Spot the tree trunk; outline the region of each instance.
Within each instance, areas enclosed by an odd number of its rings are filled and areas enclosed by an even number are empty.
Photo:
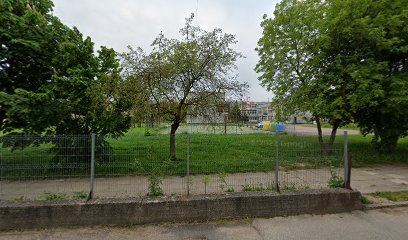
[[[383,150],[388,153],[390,153],[395,152],[395,151],[397,147],[397,143],[399,139],[400,133],[399,135],[398,131],[388,130],[382,130],[384,131],[380,136],[380,143],[382,150]]]
[[[334,143],[336,137],[337,131],[338,128],[340,123],[339,121],[335,121],[335,122],[332,129],[329,141],[330,142],[326,143],[323,140],[322,127],[321,129],[320,117],[317,115],[319,114],[314,114],[314,115],[316,122],[318,132],[318,136],[319,140],[321,154],[327,155],[331,153],[332,151],[332,147]]]
[[[170,137],[170,160],[176,160],[176,136],[175,134],[179,126],[180,122],[176,120],[175,120],[171,126]]]
[[[317,129],[318,133],[318,137],[321,150],[321,152],[323,152],[324,146],[323,138],[322,133],[321,125],[320,121],[320,117],[315,113],[314,115],[316,122]]]
[[[333,147],[337,132],[337,130],[340,124],[340,121],[335,121],[334,125],[333,125],[329,141],[326,145],[326,148],[325,153],[328,154],[332,153]]]

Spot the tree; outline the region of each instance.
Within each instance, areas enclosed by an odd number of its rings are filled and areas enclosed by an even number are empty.
[[[374,142],[378,144],[380,148],[388,152],[394,151],[399,138],[407,135],[408,131],[408,76],[408,30],[406,26],[408,19],[408,6],[404,0],[384,0],[370,1],[362,0],[348,1],[331,1],[328,10],[327,19],[327,35],[331,43],[325,51],[336,57],[334,68],[339,72],[343,71],[348,73],[350,81],[354,84],[350,98],[354,120],[359,126],[364,134],[374,133]]]
[[[320,144],[323,143],[320,124],[321,119],[328,120],[333,127],[328,146],[332,146],[338,128],[354,120],[360,127],[363,133],[375,132],[375,139],[381,139],[380,144],[388,150],[394,150],[398,138],[407,134],[407,119],[404,112],[396,109],[406,109],[407,103],[407,74],[407,31],[405,25],[407,18],[407,8],[402,1],[381,0],[375,1],[365,0],[351,1],[330,0],[326,1],[312,0],[301,1],[297,0],[283,0],[276,8],[273,18],[265,18],[261,25],[264,29],[264,36],[259,40],[257,49],[261,59],[256,67],[256,71],[263,74],[259,78],[263,85],[275,93],[274,103],[282,111],[290,114],[299,111],[312,113],[317,123]]]
[[[344,91],[346,83],[339,78],[332,78],[327,66],[331,64],[320,47],[330,43],[325,36],[324,21],[327,7],[325,2],[314,0],[303,1],[295,0],[284,0],[276,6],[273,19],[265,16],[261,25],[263,29],[263,36],[258,42],[258,52],[260,59],[255,69],[260,75],[261,84],[274,93],[273,105],[278,109],[277,116],[284,117],[294,114],[308,112],[312,113],[316,122],[322,151],[330,150],[335,138],[338,127],[350,122],[349,106],[346,101]],[[331,136],[327,144],[324,143],[320,123],[321,119],[327,119],[333,126]]]
[[[37,1],[15,0],[5,0],[0,2],[0,91],[9,94],[13,94],[15,90],[19,88],[31,91],[35,91],[49,80],[54,71],[52,64],[50,63],[58,49],[58,43],[61,42],[69,29],[65,26],[55,17],[49,14],[53,6],[52,2],[47,0]],[[2,126],[5,115],[4,106],[0,102],[0,127]]]
[[[237,101],[230,103],[229,114],[228,114],[231,121],[235,123],[238,123],[244,121],[243,119],[243,115],[242,115],[240,107]]]
[[[75,31],[78,43],[68,42],[66,46],[62,46],[61,55],[55,56],[66,62],[62,64],[72,65],[67,69],[53,75],[47,83],[42,85],[35,91],[31,91],[20,88],[16,88],[13,93],[0,92],[0,100],[6,115],[2,127],[3,132],[15,134],[17,130],[27,134],[40,135],[44,133],[51,134],[86,134],[95,133],[102,136],[110,134],[115,136],[121,134],[129,128],[131,118],[126,111],[132,106],[121,86],[122,79],[119,74],[118,64],[115,51],[102,47],[98,56],[94,56],[92,43],[89,38],[83,41],[79,32]]]
[[[120,73],[119,60],[115,51],[102,46],[96,55],[94,51],[94,44],[88,36],[85,40],[77,28],[71,29],[60,22],[57,17],[51,14],[53,3],[47,0],[31,1],[20,0],[16,1],[7,0],[0,2],[1,13],[0,17],[2,24],[0,30],[1,48],[1,58],[0,76],[1,80],[0,105],[0,130],[8,134],[36,135],[40,136],[53,134],[62,135],[73,135],[94,133],[99,135],[100,143],[104,145],[104,137],[108,135],[118,136],[124,133],[130,126],[130,111],[132,103]],[[75,141],[71,140],[69,144],[76,145]]]
[[[161,32],[152,44],[152,50],[148,55],[141,49],[133,50],[131,47],[128,53],[123,54],[125,73],[144,84],[148,89],[152,103],[158,108],[164,119],[171,122],[170,139],[170,159],[176,159],[176,132],[181,122],[185,120],[187,115],[198,115],[207,112],[224,104],[226,98],[240,96],[246,87],[246,83],[241,83],[236,80],[237,75],[232,75],[236,68],[235,61],[242,56],[230,47],[236,43],[235,36],[228,34],[223,34],[221,29],[215,29],[210,32],[204,30],[192,24],[193,16],[186,19],[186,24],[180,31],[182,39],[168,39]]]

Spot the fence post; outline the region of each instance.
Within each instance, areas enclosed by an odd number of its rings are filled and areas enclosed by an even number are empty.
[[[90,180],[90,189],[88,197],[88,201],[89,200],[93,198],[94,186],[94,182],[95,164],[95,134],[92,134],[91,137],[91,163]]]
[[[346,184],[349,176],[348,175],[348,163],[349,165],[348,158],[348,132],[346,131],[344,131],[344,180],[343,186],[346,187]]]
[[[189,117],[190,122],[189,120],[188,126],[189,124],[189,129],[187,139],[187,170],[187,195],[190,195],[190,139],[192,130],[191,119],[191,114]]]
[[[278,169],[279,165],[278,163],[279,159],[279,130],[278,132],[276,128],[276,138],[275,143],[276,147],[276,151],[275,158],[276,156],[275,163],[275,174],[276,190],[278,192],[280,192],[279,185],[279,175],[278,177],[279,171]]]

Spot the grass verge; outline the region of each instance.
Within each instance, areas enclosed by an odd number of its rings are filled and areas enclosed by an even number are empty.
[[[371,193],[370,195],[377,197],[379,197],[387,199],[391,201],[397,202],[404,201],[408,201],[408,191],[401,191],[397,192],[379,192]]]

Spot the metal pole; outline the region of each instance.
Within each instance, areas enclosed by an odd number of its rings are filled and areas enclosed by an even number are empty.
[[[279,171],[278,172],[279,163],[278,165],[279,157],[279,133],[276,128],[276,139],[275,143],[276,147],[276,154],[275,164],[276,162],[275,169],[275,174],[276,190],[278,192],[280,192],[279,185],[279,175],[278,177]]]
[[[187,195],[190,195],[190,141],[191,127],[190,129],[190,133],[188,134],[187,145]],[[191,121],[191,116],[190,119]]]
[[[93,198],[94,185],[94,181],[95,165],[95,134],[92,134],[91,137],[91,164],[90,181],[90,189],[88,197],[88,201],[89,200]]]
[[[345,187],[347,182],[348,176],[348,132],[346,131],[344,131],[344,185]]]

